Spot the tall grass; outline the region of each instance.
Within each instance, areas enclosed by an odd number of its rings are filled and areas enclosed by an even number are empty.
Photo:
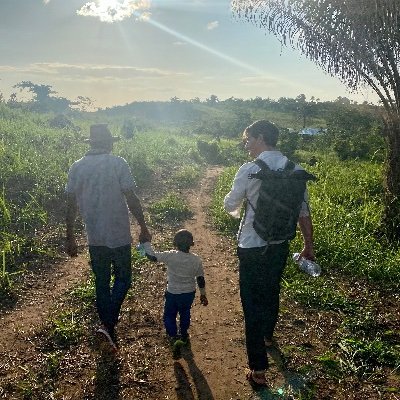
[[[321,158],[317,165],[306,168],[319,178],[318,182],[309,184],[310,202],[314,227],[315,247],[318,259],[326,271],[337,271],[341,273],[364,278],[370,281],[384,283],[391,286],[397,286],[400,278],[400,251],[377,235],[383,209],[382,204],[382,196],[383,192],[381,180],[382,168],[380,164],[353,161],[341,162],[331,158]],[[233,235],[237,230],[239,222],[225,213],[222,208],[223,198],[230,189],[237,167],[227,168],[218,181],[214,195],[211,210],[215,223],[221,230]],[[293,248],[299,249],[302,245],[300,234],[292,244]]]
[[[320,315],[326,312],[329,320],[329,313],[337,313],[339,326],[336,339],[331,343],[325,343],[330,351],[315,357],[325,376],[334,379],[343,379],[349,374],[360,378],[373,380],[397,370],[400,366],[400,348],[398,344],[398,332],[393,327],[393,307],[389,308],[387,315],[382,315],[381,311],[385,300],[381,298],[383,292],[391,295],[398,292],[400,279],[400,250],[377,235],[382,213],[382,197],[383,191],[381,182],[382,166],[371,162],[340,162],[330,157],[320,157],[318,164],[307,169],[318,177],[320,181],[309,185],[309,190],[314,228],[316,259],[321,264],[323,273],[319,278],[314,279],[305,274],[290,260],[285,271],[283,283],[283,295],[291,302],[299,303],[307,309],[314,310]],[[211,213],[216,226],[222,231],[230,235],[236,234],[239,223],[223,211],[223,198],[230,189],[237,167],[226,168],[217,183],[212,202]],[[291,244],[292,252],[299,251],[303,244],[299,233]],[[362,284],[353,289],[353,284],[358,281]],[[375,297],[368,295],[374,289]],[[373,289],[367,289],[368,282]]]
[[[0,103],[0,162],[2,166],[0,170],[0,244],[2,288],[9,287],[12,282],[9,274],[25,268],[33,260],[47,252],[54,255],[55,251],[48,246],[58,246],[62,239],[65,214],[64,191],[68,171],[72,163],[83,156],[89,147],[82,140],[88,136],[91,120],[74,121],[70,129],[53,128],[51,122],[52,116],[33,114],[9,108]],[[153,190],[163,196],[169,187],[184,189],[193,187],[200,179],[206,163],[205,155],[200,154],[197,148],[198,136],[179,134],[170,129],[164,130],[143,131],[134,135],[131,139],[124,138],[114,146],[113,153],[125,158],[130,166],[140,193],[144,190]],[[164,199],[164,209],[155,211],[159,220],[179,209],[179,213],[188,213],[179,199],[172,198]],[[220,140],[219,150],[226,160],[236,157],[237,149],[235,144],[228,140]],[[113,132],[118,132],[118,127],[111,120],[110,125]],[[50,237],[51,245],[44,237]],[[212,139],[203,136],[207,141]]]

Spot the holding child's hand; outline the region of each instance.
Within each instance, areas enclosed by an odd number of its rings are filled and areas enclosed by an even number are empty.
[[[200,301],[203,306],[207,306],[208,304],[208,300],[206,296],[204,295],[200,295]]]

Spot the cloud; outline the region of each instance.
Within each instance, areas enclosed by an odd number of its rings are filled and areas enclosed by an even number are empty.
[[[219,26],[219,22],[217,21],[212,21],[213,22],[209,22],[207,25],[207,30],[213,30],[217,28]]]
[[[136,20],[147,21],[150,17],[151,0],[95,0],[87,3],[77,10],[77,14],[81,16],[86,16],[99,18],[100,21],[105,22],[112,23],[117,21],[121,21],[134,15],[136,16]]]
[[[165,78],[183,76],[189,75],[184,72],[165,70],[157,68],[144,68],[132,66],[97,64],[75,64],[53,63],[35,63],[24,66],[16,67],[5,65],[0,65],[0,72],[9,73],[27,74],[49,76],[57,77],[57,79],[113,79],[117,80],[134,79],[142,77],[151,78]]]
[[[244,85],[249,86],[260,87],[276,85],[279,83],[282,83],[282,79],[278,77],[270,75],[267,75],[263,74],[265,75],[253,76],[249,76],[239,79],[239,82]],[[284,80],[284,82],[289,82],[285,80]]]

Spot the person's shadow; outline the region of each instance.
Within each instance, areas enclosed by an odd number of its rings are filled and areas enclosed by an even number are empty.
[[[267,352],[268,354],[274,362],[279,372],[283,375],[284,381],[283,385],[277,388],[265,387],[253,387],[257,395],[251,397],[252,400],[283,400],[288,398],[292,398],[293,395],[304,394],[308,392],[309,388],[308,388],[306,379],[301,375],[287,369],[286,364],[285,357],[275,341],[273,345],[267,348]]]
[[[119,358],[106,353],[101,353],[96,361],[96,372],[94,386],[95,384],[94,393],[94,398],[97,400],[120,400],[120,371],[121,367]]]
[[[182,349],[182,358],[186,361],[194,386],[198,400],[215,400],[208,383],[202,372],[198,367],[194,359],[189,342],[189,345]],[[182,365],[177,360],[174,364],[174,370],[178,387],[176,392],[178,400],[193,400],[196,398],[191,388],[189,379]]]

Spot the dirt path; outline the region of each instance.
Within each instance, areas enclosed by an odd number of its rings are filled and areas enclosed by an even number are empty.
[[[216,176],[222,171],[217,168],[213,168],[208,170],[198,192],[190,193],[189,200],[191,209],[194,213],[194,218],[186,223],[185,227],[192,232],[195,240],[193,251],[202,256],[206,277],[206,281],[209,304],[206,308],[200,305],[198,299],[193,309],[193,322],[190,330],[191,340],[191,349],[183,352],[183,358],[175,362],[171,360],[165,371],[164,383],[165,391],[162,398],[169,399],[214,399],[218,400],[247,398],[251,391],[245,381],[244,372],[246,365],[246,359],[244,349],[241,309],[238,291],[238,280],[236,270],[237,261],[233,249],[233,243],[228,244],[226,238],[212,230],[206,216],[206,212],[210,199],[210,195]]]
[[[31,280],[27,277],[26,281],[29,281],[19,294],[15,306],[11,309],[4,311],[0,314],[0,383],[16,378],[27,371],[30,363],[34,363],[40,359],[39,352],[32,340],[38,329],[47,319],[50,311],[68,290],[88,277],[87,260],[82,256],[75,259],[61,262],[30,276]],[[0,396],[3,388],[0,384]]]
[[[183,350],[181,359],[174,361],[166,340],[162,321],[163,295],[165,288],[165,268],[148,262],[138,267],[139,280],[135,282],[123,306],[118,331],[120,351],[119,357],[112,360],[104,358],[93,343],[93,321],[86,324],[84,334],[77,345],[51,353],[37,335],[58,304],[58,311],[66,306],[66,295],[72,288],[88,279],[89,271],[85,255],[50,267],[33,278],[29,290],[25,290],[13,309],[0,315],[0,398],[14,399],[111,400],[129,399],[152,400],[215,400],[277,398],[270,391],[256,394],[245,380],[245,372],[247,363],[244,343],[242,313],[239,296],[235,242],[214,231],[208,218],[207,212],[216,178],[223,170],[218,167],[210,167],[197,189],[184,192],[194,216],[184,226],[193,233],[195,244],[192,250],[202,257],[206,278],[206,285],[209,305],[203,308],[197,295],[192,311],[191,346]],[[278,373],[282,363],[279,354],[272,365],[271,382],[274,386],[284,385],[288,377],[287,373]],[[172,231],[155,231],[153,237],[154,246],[165,246],[165,240],[173,235]],[[59,358],[56,371],[50,377],[45,362],[55,355]]]

